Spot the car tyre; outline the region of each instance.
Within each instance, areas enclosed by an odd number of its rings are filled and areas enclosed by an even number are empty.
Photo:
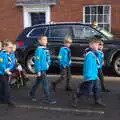
[[[27,71],[30,73],[34,74],[35,73],[34,66],[34,55],[32,54],[28,56],[26,61]]]
[[[113,62],[113,69],[115,73],[119,76],[120,76],[120,56],[119,56],[115,58]]]

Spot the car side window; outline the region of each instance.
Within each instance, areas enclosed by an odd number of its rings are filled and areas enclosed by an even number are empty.
[[[47,27],[43,27],[39,28],[33,28],[27,35],[27,37],[33,37],[37,38],[41,35],[43,34],[47,34]]]
[[[69,35],[72,36],[72,34],[71,27],[69,26],[51,26],[49,32],[49,37],[54,38],[64,38],[65,35]]]
[[[96,35],[100,35],[101,34],[88,26],[79,25],[75,25],[73,28],[74,33],[74,37],[77,39],[87,39]]]

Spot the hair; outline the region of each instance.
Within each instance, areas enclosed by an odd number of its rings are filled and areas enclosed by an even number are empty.
[[[43,34],[39,36],[41,37],[38,38],[38,40],[40,40],[44,37],[48,37],[47,36]]]
[[[100,44],[104,44],[104,42],[102,40],[98,43]]]
[[[99,24],[95,21],[93,21],[92,24],[93,26],[97,26]]]
[[[71,36],[67,35],[64,37],[64,43],[72,43],[72,39]]]
[[[13,52],[17,51],[16,50],[16,44],[13,44]]]
[[[9,43],[13,44],[10,40],[6,39],[7,40],[2,41],[2,46],[5,47],[9,45]]]
[[[89,42],[91,44],[96,43],[100,43],[102,41],[101,38],[95,36],[91,38],[90,37]]]

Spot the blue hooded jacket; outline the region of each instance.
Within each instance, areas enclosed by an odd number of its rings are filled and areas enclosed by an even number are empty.
[[[97,50],[98,57],[99,63],[100,61],[100,66],[99,64],[98,68],[102,68],[104,60],[104,54],[101,50]]]
[[[61,47],[59,52],[58,59],[58,60],[60,67],[64,67],[62,68],[66,67],[69,67],[71,64],[71,52],[70,48],[66,47]]]
[[[84,80],[88,81],[91,80],[97,80],[98,78],[98,69],[97,56],[95,55],[96,51],[89,51],[84,55],[84,59],[83,72]]]
[[[0,74],[2,75],[6,74],[5,71],[6,69],[10,69],[9,62],[9,53],[8,53],[5,51],[0,51]]]
[[[16,53],[13,52],[9,53],[9,66],[10,70],[14,70],[13,69],[15,65],[16,59],[15,54]]]
[[[38,72],[46,70],[48,70],[49,67],[51,62],[51,57],[49,51],[46,47],[42,46],[40,46],[36,49],[34,57],[34,64],[35,62],[34,66],[35,64],[34,68],[35,66],[35,71]]]

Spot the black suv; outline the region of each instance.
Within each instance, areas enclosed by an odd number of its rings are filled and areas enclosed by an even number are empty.
[[[22,63],[27,69],[29,72],[34,73],[33,65],[34,65],[33,59],[33,55],[36,48],[39,44],[38,43],[38,37],[42,34],[46,35],[48,38],[48,47],[50,50],[53,57],[56,58],[57,55],[60,47],[63,46],[63,40],[65,35],[69,35],[73,37],[72,38],[73,42],[71,46],[72,58],[72,65],[75,66],[79,66],[83,64],[83,55],[84,51],[88,46],[88,39],[96,35],[101,36],[104,42],[104,46],[105,62],[105,66],[113,68],[114,72],[116,72],[119,76],[120,74],[120,41],[118,40],[114,40],[113,37],[114,39],[113,35],[106,31],[98,27],[96,28],[91,27],[91,26],[80,23],[73,22],[69,23],[71,22],[67,23],[61,23],[47,24],[37,25],[24,29],[18,36],[16,40],[17,44],[17,55],[18,61]],[[56,60],[54,58],[54,61],[52,65],[55,65]]]

